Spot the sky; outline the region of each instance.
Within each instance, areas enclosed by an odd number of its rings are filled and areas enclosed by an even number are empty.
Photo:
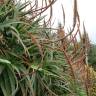
[[[96,7],[96,0],[77,0],[78,6],[78,10],[80,18],[81,24],[82,25],[84,21],[85,27],[89,35],[90,40],[91,42],[96,44],[96,11],[95,13]],[[61,4],[63,5],[65,13],[65,22],[66,28],[70,28],[68,27],[72,26],[72,22],[73,18],[72,16],[73,8],[73,1],[75,0],[57,0],[55,4],[53,6],[53,19],[51,20],[55,21],[54,23],[54,27],[57,27],[58,23],[61,23],[59,22],[63,23],[63,16]],[[32,1],[34,0],[30,0],[28,1]],[[39,2],[40,4],[40,0],[38,0]],[[21,0],[24,1],[25,1],[25,0]],[[18,1],[20,0],[16,0]],[[26,0],[27,1],[29,0]]]
[[[89,35],[89,37],[91,42],[96,44],[96,10],[95,12],[96,6],[96,0],[77,0],[78,4],[78,10],[81,22],[82,25],[83,23],[84,22],[86,29]],[[65,19],[66,23],[66,27],[68,27],[72,25],[72,19],[73,21],[72,17],[73,7],[73,1],[75,0],[56,0],[58,1],[54,4],[53,9],[54,10],[53,17],[56,18],[55,21],[55,27],[57,23],[61,21],[63,23],[62,10],[61,3],[64,7],[66,20]]]

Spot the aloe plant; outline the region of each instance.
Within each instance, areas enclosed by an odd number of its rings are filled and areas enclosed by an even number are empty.
[[[85,96],[89,95],[91,86],[88,85],[91,81],[90,77],[92,76],[88,73],[91,73],[90,68],[86,63],[85,56],[85,52],[87,55],[87,52],[84,47],[89,48],[86,44],[90,43],[85,41],[88,39],[81,35],[80,28],[80,20],[79,15],[77,9],[77,0],[74,0],[74,11],[73,26],[70,30],[69,34],[66,35],[64,28],[60,24],[58,29],[54,29],[57,31],[54,34],[53,29],[54,28],[49,28],[52,15],[52,5],[57,1],[55,0],[41,0],[42,4],[41,8],[39,8],[39,1],[35,0],[35,5],[31,2],[29,1],[22,4],[20,1],[16,2],[13,0],[4,0],[1,2],[0,0],[0,55],[0,96]],[[49,7],[50,9],[50,16],[48,20],[49,21],[45,21],[46,16],[43,16],[42,12],[45,12]],[[63,15],[63,16],[65,20],[65,15],[63,5],[62,7]],[[77,29],[74,36],[73,32],[76,26],[78,28]],[[77,40],[77,35],[79,35],[80,39],[79,43]],[[31,7],[27,10],[26,10],[29,6]],[[84,27],[84,31],[86,31],[85,26]],[[65,21],[64,19],[64,23],[65,25]],[[84,40],[81,38],[85,38]]]
[[[59,53],[55,51],[51,51],[46,47],[41,44],[42,40],[42,35],[44,35],[44,38],[48,38],[47,37],[46,31],[47,33],[49,31],[39,24],[40,21],[44,19],[44,17],[41,17],[37,18],[38,15],[41,15],[42,11],[34,17],[33,17],[28,18],[27,16],[31,14],[31,9],[27,11],[23,11],[26,7],[30,5],[30,2],[26,2],[23,4],[17,2],[16,4],[13,0],[4,0],[4,1],[0,7],[0,95],[5,96],[45,96],[52,95],[56,96],[59,94],[64,94],[63,91],[66,93],[67,93],[67,89],[68,90],[66,86],[63,85],[65,84],[62,79],[61,81],[62,77],[64,79],[61,74],[63,70],[61,67],[62,64],[63,68],[66,64],[64,60],[58,60],[57,57]],[[48,5],[46,5],[46,9],[43,10],[46,10],[50,5],[50,8],[55,1],[54,0],[48,3],[51,3]],[[58,90],[59,87],[62,90]],[[43,30],[45,30],[45,34],[43,31]],[[63,82],[61,87],[61,82]],[[57,84],[58,82],[58,86]]]

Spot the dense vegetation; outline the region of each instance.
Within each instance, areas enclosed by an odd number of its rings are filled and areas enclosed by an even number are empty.
[[[88,55],[89,57],[89,63],[92,67],[93,65],[94,70],[96,70],[96,45],[95,44],[91,44],[90,50]]]
[[[26,1],[23,3],[19,0],[20,1],[16,2],[13,0],[0,0],[0,96],[96,96],[96,81],[95,83],[96,78],[96,74],[92,67],[88,64],[93,65],[94,68],[96,60],[94,55],[96,50],[96,46],[93,46],[91,50],[90,45],[90,44],[88,36],[86,32],[85,25],[83,35],[81,34],[80,29],[80,22],[79,15],[77,9],[77,5],[76,0],[74,0],[74,10],[73,27],[65,33],[65,28],[64,26],[63,28],[61,24],[59,24],[57,29],[50,28],[50,24],[52,15],[52,5],[57,1],[53,0],[41,0],[42,4],[41,8],[37,5],[39,5],[39,0],[35,0],[35,2],[26,2]],[[50,16],[47,22],[46,19],[45,21],[46,16],[43,16],[43,12],[45,12],[49,7],[50,9]],[[62,5],[62,10],[64,19],[65,19],[65,15],[64,10]],[[77,38],[81,39],[78,42]],[[28,10],[26,9],[29,8]]]

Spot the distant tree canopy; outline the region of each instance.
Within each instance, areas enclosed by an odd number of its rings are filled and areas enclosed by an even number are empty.
[[[96,70],[96,45],[92,44],[91,43],[91,47],[89,53],[89,64],[93,66],[92,67]]]

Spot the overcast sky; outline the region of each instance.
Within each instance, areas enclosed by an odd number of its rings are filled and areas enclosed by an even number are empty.
[[[95,12],[96,8],[96,0],[77,0],[78,2],[78,9],[81,21],[82,24],[83,22],[84,21],[86,29],[89,35],[91,42],[96,43],[96,10]],[[58,1],[54,4],[53,8],[54,12],[53,17],[56,18],[55,21],[56,23],[54,24],[57,24],[59,20],[60,21],[62,22],[63,20],[62,21],[63,16],[62,18],[62,13],[61,2],[63,5],[65,10],[66,16],[66,25],[67,27],[71,25],[72,25],[72,13],[73,9],[72,11],[73,5],[73,1],[75,0],[56,0]]]
[[[84,21],[85,26],[90,38],[91,42],[96,43],[96,10],[95,12],[96,8],[96,0],[77,0],[78,4],[78,9],[80,17],[81,23],[82,25]],[[53,21],[55,18],[55,22],[54,27],[57,27],[57,25],[59,22],[63,23],[63,17],[61,4],[63,4],[66,16],[66,26],[68,27],[72,25],[72,21],[73,19],[72,15],[73,9],[73,1],[75,0],[57,0],[57,1],[53,6]],[[32,1],[34,0],[30,0],[28,1]],[[39,2],[41,1],[39,0],[38,0]],[[23,1],[25,0],[21,0]]]

